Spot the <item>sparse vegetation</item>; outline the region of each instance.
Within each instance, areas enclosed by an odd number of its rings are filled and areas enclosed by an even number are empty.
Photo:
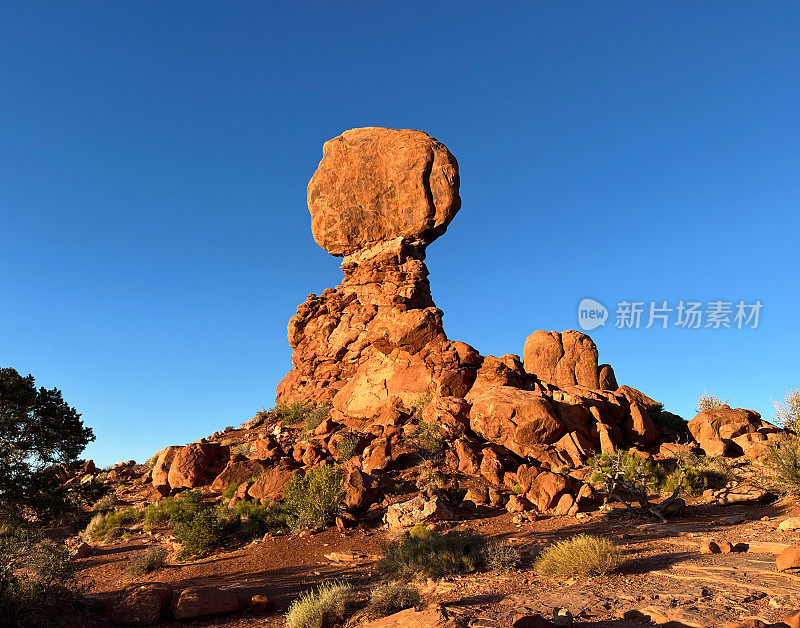
[[[558,542],[547,548],[536,561],[534,565],[534,571],[541,576],[564,578],[576,576],[604,575],[620,567],[624,561],[621,551],[610,539],[584,534],[580,534]]]
[[[423,526],[416,526],[402,538],[388,544],[385,549],[385,556],[379,565],[381,570],[390,575],[403,578],[440,577],[446,575],[468,573],[476,570],[483,560],[482,552],[484,544],[482,537],[472,534],[453,531],[443,534],[428,530]]]
[[[698,412],[706,410],[711,410],[719,408],[727,403],[727,400],[723,401],[722,399],[707,392],[705,392],[699,396],[698,405]]]
[[[649,499],[650,494],[659,493],[659,488],[664,476],[663,470],[651,461],[631,452],[619,450],[611,454],[603,454],[594,458],[591,463],[595,468],[590,481],[604,493],[606,505],[611,498],[618,498],[628,508],[633,501],[637,503],[644,512],[649,513],[663,520],[670,507],[677,502],[683,480],[683,470],[673,481],[676,486],[671,495],[658,504],[652,503]]]
[[[775,423],[796,433],[800,430],[800,391],[797,389],[792,389],[786,395],[783,403],[776,401],[771,401],[776,411],[775,418]]]
[[[433,399],[433,392],[429,390],[424,393],[417,396],[410,404],[412,413],[412,416],[421,419],[423,412]]]
[[[687,428],[688,422],[681,417],[670,412],[664,410],[664,405],[661,403],[656,403],[647,407],[648,414],[654,425],[661,427],[666,428],[678,433],[684,433]]]
[[[295,474],[284,492],[286,510],[291,516],[296,528],[321,528],[332,524],[336,516],[343,509],[344,491],[343,487],[344,473],[339,466],[320,465],[304,475]]]
[[[167,553],[166,549],[162,547],[153,547],[136,554],[131,559],[128,566],[128,573],[134,577],[138,577],[160,568],[164,565],[166,559]]]
[[[418,605],[420,601],[420,596],[417,589],[399,581],[391,581],[377,586],[372,590],[367,608],[367,615],[373,618],[387,616]]]
[[[408,442],[415,446],[418,453],[426,460],[439,460],[442,456],[446,448],[446,442],[437,426],[433,423],[431,423],[420,419],[416,430],[407,437]]]
[[[417,482],[417,486],[424,491],[434,491],[444,489],[447,485],[444,476],[435,468],[424,468],[419,474]]]
[[[487,543],[483,549],[483,560],[487,569],[508,572],[514,571],[519,564],[522,558],[520,550],[510,543],[505,541]]]
[[[780,494],[800,496],[800,436],[793,434],[787,434],[778,442],[770,445],[765,458],[765,466],[771,476],[768,487]]]
[[[48,607],[57,607],[62,603],[72,601],[76,597],[77,587],[74,577],[75,567],[63,546],[45,538],[39,533],[29,528],[21,528],[5,525],[0,533],[0,623],[4,626],[33,626],[32,615]]]
[[[88,525],[84,533],[84,537],[90,540],[97,541],[110,541],[121,537],[125,532],[126,527],[141,521],[145,515],[144,511],[134,508],[125,508],[120,510],[110,511],[104,513],[100,512],[94,516]]]
[[[669,473],[664,473],[659,483],[661,495],[668,495],[679,489],[679,494],[697,495],[709,488],[720,488],[726,485],[731,479],[731,470],[722,460],[689,454],[684,454],[675,458],[675,468]]]
[[[308,591],[292,602],[286,616],[286,628],[333,628],[343,623],[351,610],[353,599],[353,591],[350,585],[334,581],[330,581],[322,584],[314,590]]]
[[[342,462],[346,462],[354,457],[360,443],[360,439],[357,434],[351,432],[345,435],[336,443],[336,452],[338,459]]]

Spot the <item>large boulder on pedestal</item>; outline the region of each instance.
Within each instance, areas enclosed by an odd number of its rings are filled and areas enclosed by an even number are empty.
[[[343,256],[398,237],[427,244],[444,232],[460,207],[458,166],[456,160],[443,144],[423,132],[414,130],[368,127],[350,130],[324,143],[322,159],[308,186],[307,194],[312,220],[312,231],[315,241],[332,255]]]

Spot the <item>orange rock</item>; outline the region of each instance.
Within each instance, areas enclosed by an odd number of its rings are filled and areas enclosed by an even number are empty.
[[[524,363],[525,371],[536,376],[541,381],[553,384],[562,388],[577,385],[593,389],[599,389],[598,370],[598,353],[596,345],[589,336],[575,330],[569,330],[561,333],[538,330],[526,338],[524,349]]]
[[[312,231],[315,241],[328,252],[336,256],[348,255],[376,243],[400,237],[429,243],[442,234],[460,208],[458,164],[443,144],[421,131],[367,127],[348,131],[324,144],[322,159],[308,186],[308,204],[312,219]]]
[[[781,572],[791,569],[796,569],[800,568],[800,542],[782,551],[776,559],[776,565],[777,571]]]
[[[705,554],[714,554],[721,553],[721,549],[715,541],[706,539],[701,543],[700,548],[700,553]]]

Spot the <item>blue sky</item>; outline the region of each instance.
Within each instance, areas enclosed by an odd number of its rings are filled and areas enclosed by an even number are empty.
[[[86,454],[101,463],[145,458],[167,444],[181,444],[246,419],[274,402],[275,386],[291,365],[285,324],[306,296],[339,283],[338,262],[312,242],[304,189],[320,158],[322,142],[349,128],[372,125],[423,129],[444,142],[460,161],[463,210],[427,254],[433,292],[450,338],[468,341],[484,354],[519,353],[532,330],[576,328],[578,301],[592,296],[613,311],[618,301],[760,301],[764,304],[758,329],[615,329],[612,322],[592,332],[603,361],[614,365],[619,381],[639,388],[689,419],[705,390],[772,417],[770,401],[800,384],[797,287],[800,178],[800,5],[786,2],[702,2],[354,3],[193,2],[0,2],[0,295],[0,363],[34,375],[42,386],[59,387],[98,435]]]

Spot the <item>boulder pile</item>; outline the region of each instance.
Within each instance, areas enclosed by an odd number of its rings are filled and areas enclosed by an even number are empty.
[[[184,447],[170,447],[159,453],[149,479],[161,495],[204,485],[217,494],[233,484],[238,487],[232,499],[278,499],[293,475],[335,461],[345,466],[346,503],[351,513],[367,510],[386,493],[400,494],[393,470],[419,466],[420,458],[412,443],[432,430],[444,445],[434,469],[419,467],[426,474],[446,470],[466,492],[465,504],[574,515],[592,495],[585,464],[591,456],[624,448],[659,456],[691,445],[674,443],[676,432],[654,425],[651,411],[661,406],[639,390],[618,384],[612,366],[599,363],[598,349],[590,337],[578,331],[534,331],[525,341],[522,355],[483,356],[466,342],[449,340],[443,328],[443,314],[433,302],[425,259],[427,247],[443,234],[460,209],[458,162],[442,143],[420,131],[370,127],[348,131],[324,144],[322,159],[307,188],[313,238],[328,253],[341,258],[342,284],[306,298],[288,324],[288,339],[292,349],[292,369],[277,387],[278,404],[329,405],[329,416],[311,431],[297,433],[258,417],[234,434],[221,433]],[[745,455],[780,433],[751,411],[724,407],[699,413],[688,425],[692,436],[708,455]],[[450,509],[430,493],[387,510],[387,523],[408,526],[416,521],[445,518]],[[350,442],[350,456],[341,455],[345,438]]]

